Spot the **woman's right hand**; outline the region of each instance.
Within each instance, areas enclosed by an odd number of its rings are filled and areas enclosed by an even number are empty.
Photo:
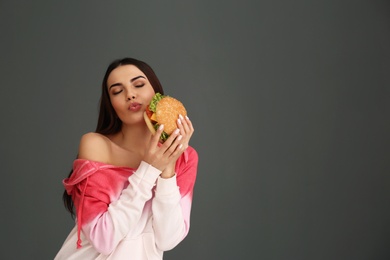
[[[180,130],[176,129],[163,144],[159,143],[160,137],[163,131],[163,125],[161,125],[156,132],[151,138],[143,159],[145,162],[162,171],[170,164],[174,163],[178,157],[182,152],[182,145],[180,142],[182,138],[180,134]]]

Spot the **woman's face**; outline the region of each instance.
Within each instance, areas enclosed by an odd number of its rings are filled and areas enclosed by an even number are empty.
[[[152,86],[144,73],[134,65],[123,65],[118,67],[111,72],[107,80],[108,93],[113,107],[123,124],[131,124],[143,122],[143,113],[149,104],[155,93]]]

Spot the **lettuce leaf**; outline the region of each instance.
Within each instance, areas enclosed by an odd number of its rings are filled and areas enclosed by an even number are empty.
[[[157,104],[162,98],[166,97],[166,96],[159,93],[156,93],[153,97],[149,105],[149,110],[153,112],[154,113],[156,113],[156,108]],[[168,139],[169,135],[165,132],[163,131],[160,137],[160,139],[163,143],[164,142]],[[155,123],[154,126],[155,130],[157,131],[158,127],[159,129],[159,124],[157,123]]]
[[[156,112],[156,108],[158,101],[159,101],[163,98],[165,97],[165,96],[159,93],[156,93],[152,99],[149,105],[149,110],[155,113]]]

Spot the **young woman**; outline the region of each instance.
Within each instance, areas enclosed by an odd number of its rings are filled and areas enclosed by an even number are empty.
[[[191,204],[198,163],[198,156],[196,151],[188,145],[194,129],[188,117],[180,116],[177,122],[177,129],[163,144],[159,143],[159,137],[163,130],[162,125],[153,137],[144,121],[143,113],[156,92],[164,94],[161,84],[152,69],[144,62],[131,58],[119,59],[110,64],[103,79],[99,118],[96,132],[83,135],[79,144],[78,158],[74,161],[72,171],[68,178],[63,181],[65,187],[64,200],[66,207],[76,218],[76,224],[54,259],[80,259],[84,260],[91,259],[162,259],[164,251],[170,250],[183,240],[189,230]]]

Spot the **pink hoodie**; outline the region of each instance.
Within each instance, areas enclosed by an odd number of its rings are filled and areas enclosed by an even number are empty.
[[[137,169],[122,167],[81,159],[75,159],[73,166],[73,172],[71,176],[63,181],[67,193],[71,195],[76,209],[76,225],[67,238],[55,259],[162,259],[163,251],[169,250],[176,246],[188,234],[193,191],[195,182],[198,162],[198,155],[192,147],[188,147],[176,164],[176,175],[169,179],[163,179],[159,176],[161,171],[142,161]]]

